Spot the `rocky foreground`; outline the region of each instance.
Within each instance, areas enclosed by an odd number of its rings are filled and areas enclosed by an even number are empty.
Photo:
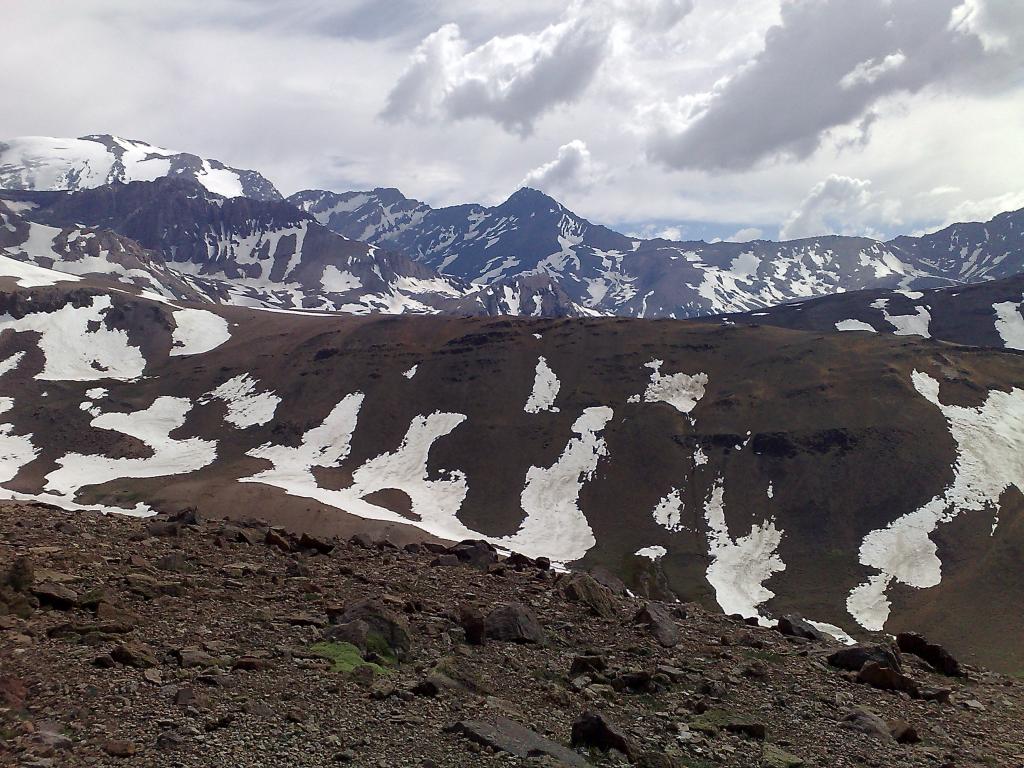
[[[913,634],[846,648],[793,616],[768,630],[691,605],[650,603],[633,597],[608,576],[553,572],[547,562],[500,556],[484,543],[394,545],[359,536],[349,542],[295,536],[262,524],[198,520],[194,514],[145,520],[65,513],[39,506],[0,505],[0,764],[26,766],[444,766],[772,766],[1024,766],[1024,682],[960,664],[946,651]]]

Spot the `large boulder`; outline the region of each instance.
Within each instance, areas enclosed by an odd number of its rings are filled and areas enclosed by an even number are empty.
[[[661,603],[646,603],[634,617],[634,623],[647,626],[654,637],[661,646],[668,648],[673,647],[681,642],[681,634],[675,620],[672,609]]]
[[[897,645],[900,651],[914,655],[922,659],[937,671],[948,676],[963,676],[964,673],[957,659],[942,646],[937,644],[928,642],[924,637],[916,633],[905,632],[897,634]]]
[[[50,581],[46,581],[31,588],[32,593],[39,601],[41,605],[46,605],[59,610],[68,610],[75,607],[78,602],[78,594],[66,586]]]
[[[595,615],[606,618],[614,618],[616,614],[616,606],[612,591],[598,582],[591,575],[584,573],[574,573],[564,576],[559,583],[559,588],[568,601],[586,606]]]
[[[411,631],[406,618],[386,608],[380,600],[365,600],[349,606],[337,616],[331,618],[335,625],[326,630],[325,636],[330,640],[348,642],[357,647],[363,653],[374,652],[383,657],[392,656],[399,661],[406,659],[411,648]]]
[[[859,672],[866,662],[875,662],[882,666],[888,667],[897,672],[902,672],[902,665],[897,651],[888,645],[882,644],[869,645],[865,644],[858,644],[840,649],[830,654],[827,658],[829,664],[835,667],[850,671]]]
[[[580,747],[593,748],[606,752],[613,749],[622,753],[632,762],[637,756],[637,752],[632,742],[622,730],[602,714],[594,711],[586,711],[573,722],[571,730],[571,747],[576,748]]]
[[[575,752],[505,717],[499,717],[486,721],[477,720],[461,721],[448,729],[449,732],[459,733],[474,742],[499,752],[506,752],[523,760],[546,757],[553,758],[558,764],[575,768],[588,768],[591,764]]]
[[[874,737],[884,741],[892,739],[887,722],[875,712],[861,707],[857,707],[846,714],[841,721],[842,726]]]
[[[498,562],[497,550],[488,542],[481,540],[465,540],[449,548],[448,553],[455,556],[460,563],[486,568],[490,564]]]
[[[485,628],[487,637],[501,641],[523,643],[543,643],[545,638],[544,631],[533,612],[523,604],[514,602],[497,605],[485,618]]]
[[[783,635],[797,637],[819,642],[823,642],[830,639],[827,635],[799,616],[794,614],[783,615],[778,621],[777,628]]]
[[[915,698],[919,698],[919,687],[917,683],[906,675],[890,667],[874,661],[866,661],[857,674],[858,681],[879,689],[905,692]]]

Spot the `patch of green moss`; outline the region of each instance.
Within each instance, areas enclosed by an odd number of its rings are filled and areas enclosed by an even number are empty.
[[[338,673],[347,673],[360,666],[370,666],[375,673],[382,674],[386,672],[385,668],[377,664],[368,662],[363,659],[362,654],[358,648],[350,643],[344,642],[333,642],[323,641],[310,646],[311,651],[329,660],[332,664],[331,671]]]
[[[800,758],[788,752],[773,744],[767,743],[763,745],[762,758],[765,768],[799,768],[804,765],[804,761]]]
[[[696,716],[689,724],[690,728],[697,731],[711,735],[715,735],[733,720],[733,716],[727,711],[723,709],[710,709]]]
[[[368,653],[374,653],[386,666],[393,667],[398,666],[398,660],[393,650],[381,635],[374,633],[370,633],[367,637],[366,644]]]

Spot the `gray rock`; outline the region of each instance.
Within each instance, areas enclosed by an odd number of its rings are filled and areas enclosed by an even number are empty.
[[[661,646],[667,648],[677,646],[682,640],[681,634],[670,609],[663,604],[648,602],[635,616],[634,623],[646,625],[654,637]]]
[[[638,755],[631,741],[622,730],[600,713],[592,711],[586,711],[573,722],[571,732],[571,747],[592,747],[605,752],[614,749],[624,754],[631,762]]]
[[[524,759],[530,758],[551,757],[572,768],[587,768],[592,765],[572,750],[537,733],[508,718],[499,717],[489,721],[472,720],[459,722],[447,730],[461,734],[473,742]]]
[[[818,642],[824,642],[830,639],[827,635],[799,616],[794,614],[788,614],[781,617],[778,622],[777,627],[778,631],[787,636],[799,637]]]
[[[833,666],[844,670],[859,672],[866,662],[871,661],[890,668],[898,672],[902,672],[902,664],[897,652],[890,646],[882,644],[870,645],[858,644],[837,650],[827,657],[828,663]]]
[[[887,742],[892,739],[888,724],[882,717],[870,710],[858,707],[846,714],[842,719],[841,724],[846,727],[874,737]]]
[[[521,603],[512,602],[499,605],[489,613],[485,620],[486,633],[488,637],[501,641],[523,643],[544,643],[545,636],[544,631],[533,612]]]

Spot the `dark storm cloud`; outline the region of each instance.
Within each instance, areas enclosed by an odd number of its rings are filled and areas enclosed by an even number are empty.
[[[667,128],[655,131],[649,143],[649,155],[669,167],[711,170],[741,170],[778,155],[802,159],[814,153],[829,130],[864,118],[879,99],[898,92],[915,92],[932,83],[967,81],[980,71],[1009,65],[1004,54],[986,51],[980,38],[952,24],[954,9],[961,5],[960,0],[796,0],[783,5],[781,23],[768,31],[763,52],[712,95],[706,109],[680,131]],[[983,0],[974,3],[984,8]]]

